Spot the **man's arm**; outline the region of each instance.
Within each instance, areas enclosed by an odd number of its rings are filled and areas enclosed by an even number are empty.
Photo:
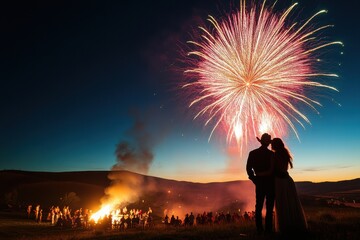
[[[246,166],[246,169],[248,176],[249,179],[254,182],[255,178],[253,167],[254,161],[252,152],[250,152],[248,158]]]

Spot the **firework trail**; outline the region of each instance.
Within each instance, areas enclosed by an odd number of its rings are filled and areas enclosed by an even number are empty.
[[[296,23],[289,23],[287,19],[290,13],[298,3],[295,3],[283,12],[279,14],[274,11],[274,5],[267,7],[266,0],[259,6],[253,3],[247,7],[245,1],[240,0],[240,11],[229,15],[223,20],[219,22],[213,17],[209,16],[208,20],[211,24],[211,29],[199,27],[201,35],[200,41],[188,41],[193,50],[188,53],[192,67],[184,72],[193,80],[182,86],[191,92],[193,97],[189,107],[200,107],[194,119],[201,116],[206,117],[205,125],[212,123],[214,127],[210,133],[209,140],[217,128],[225,128],[227,132],[227,141],[236,140],[241,149],[247,145],[248,141],[265,132],[281,137],[287,134],[289,127],[299,139],[295,124],[300,124],[303,128],[305,123],[310,123],[309,119],[298,109],[297,105],[306,105],[317,112],[315,105],[322,105],[317,101],[305,95],[304,91],[314,88],[325,88],[337,91],[334,87],[311,80],[317,77],[337,77],[337,75],[316,70],[315,66],[318,60],[315,54],[316,51],[328,46],[343,43],[339,42],[326,42],[318,40],[317,36],[320,31],[333,26],[327,25],[315,28],[310,26],[312,21],[316,16],[327,11],[319,11],[298,27]]]

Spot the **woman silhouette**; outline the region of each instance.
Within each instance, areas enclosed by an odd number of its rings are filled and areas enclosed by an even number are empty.
[[[285,146],[283,142],[280,138],[274,138],[271,143],[271,147],[274,152],[273,158],[273,172],[275,175],[275,227],[276,231],[286,235],[291,233],[298,234],[305,233],[307,229],[307,224],[302,206],[298,196],[295,184],[288,172],[288,167],[293,168],[292,157],[289,151]]]

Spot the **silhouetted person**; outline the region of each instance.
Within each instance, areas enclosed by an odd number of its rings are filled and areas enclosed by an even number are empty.
[[[260,234],[264,231],[262,220],[262,210],[265,198],[266,200],[265,232],[269,233],[272,232],[272,227],[273,213],[275,193],[274,184],[274,178],[273,174],[262,176],[258,176],[257,173],[269,171],[272,166],[271,162],[273,153],[267,148],[271,142],[271,136],[265,132],[261,137],[261,139],[257,138],[260,143],[261,143],[261,147],[251,151],[249,154],[247,162],[246,169],[249,179],[255,184],[256,194],[255,217],[256,224],[257,230]]]
[[[179,219],[178,215],[175,220],[175,226],[181,226],[182,223],[181,219]]]
[[[40,209],[40,205],[37,205],[34,211],[35,213],[35,221],[38,222],[39,218]]]
[[[164,221],[165,225],[169,224],[169,218],[167,214],[164,219]]]
[[[197,214],[196,221],[196,225],[204,224],[202,222],[202,220],[201,215],[199,214]]]
[[[244,216],[244,220],[246,221],[250,221],[250,217],[247,211],[245,211]]]
[[[195,218],[192,212],[191,213],[189,217],[190,226],[193,226],[194,224],[194,220]]]
[[[31,215],[32,205],[28,205],[27,210],[28,217],[29,219]]]
[[[189,213],[188,215],[188,213],[185,215],[184,224],[186,226],[190,225]]]
[[[44,210],[40,209],[38,217],[38,222],[41,223],[42,221],[43,215],[43,211]]]
[[[176,216],[172,215],[170,221],[170,225],[174,226],[175,224],[175,217]]]
[[[289,151],[285,146],[283,142],[280,138],[274,138],[272,141],[271,146],[274,152],[273,165],[273,170],[275,174],[275,193],[276,199],[275,203],[276,215],[276,230],[286,237],[301,237],[305,239],[302,235],[306,233],[307,228],[307,224],[304,212],[300,201],[297,194],[295,183],[288,173],[288,167],[293,168],[292,157]],[[296,235],[293,234],[294,231]]]

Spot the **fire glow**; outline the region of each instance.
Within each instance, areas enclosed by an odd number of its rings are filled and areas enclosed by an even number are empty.
[[[248,140],[267,132],[275,136],[281,137],[286,136],[289,127],[295,134],[299,138],[296,128],[296,123],[305,128],[304,122],[310,124],[309,120],[303,112],[298,109],[300,105],[306,106],[318,113],[316,106],[321,106],[320,102],[307,96],[305,92],[320,88],[338,91],[335,87],[323,84],[313,79],[321,77],[337,77],[336,74],[319,71],[318,55],[317,50],[336,44],[344,45],[340,42],[325,42],[317,37],[320,31],[332,27],[331,25],[316,27],[310,22],[318,15],[326,12],[325,10],[319,11],[302,24],[289,21],[288,16],[298,3],[294,4],[280,14],[274,10],[274,5],[267,6],[266,0],[259,6],[252,2],[250,6],[246,5],[245,0],[240,0],[240,10],[227,16],[219,22],[213,17],[209,16],[208,20],[211,24],[211,28],[199,27],[201,39],[187,42],[194,48],[188,54],[190,58],[191,67],[184,73],[191,78],[191,82],[184,84],[183,88],[189,90],[192,97],[189,107],[197,106],[200,110],[196,113],[194,118],[205,117],[205,126],[211,123],[213,127],[208,140],[217,128],[224,128],[227,133],[227,139],[230,143],[234,138],[240,147],[247,146]]]
[[[91,215],[90,220],[94,220],[95,223],[98,223],[100,219],[104,219],[103,218],[110,215],[113,210],[112,211],[113,207],[113,206],[109,204],[108,204],[104,206],[101,209],[95,213]]]
[[[109,204],[103,206],[100,210],[90,216],[90,221],[93,221],[95,225],[104,222],[110,225],[111,224],[112,228],[118,228],[122,225],[124,228],[131,227],[131,225],[135,226],[136,224],[140,224],[143,226],[149,224],[152,220],[151,214],[153,210],[149,207],[148,211],[143,212],[142,210],[136,209],[132,209],[128,211],[127,207],[121,208],[114,205]]]

